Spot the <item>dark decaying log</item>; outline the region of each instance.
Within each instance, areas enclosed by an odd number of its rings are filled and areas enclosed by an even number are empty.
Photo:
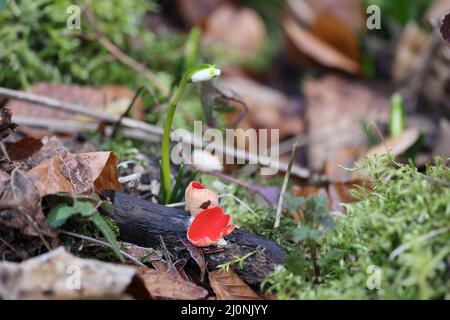
[[[120,236],[122,240],[142,246],[157,248],[162,248],[162,239],[169,252],[176,258],[181,254],[180,248],[185,248],[181,240],[186,240],[186,231],[189,224],[189,214],[183,210],[159,205],[119,192],[107,192],[106,196],[112,201],[114,209],[112,215],[120,229]],[[275,266],[282,263],[285,254],[283,250],[273,242],[243,230],[237,229],[226,238],[228,243],[224,251],[212,253],[205,253],[208,270],[213,270],[219,265],[259,249],[257,253],[246,259],[243,268],[235,267],[234,269],[244,281],[253,287],[258,287],[264,278],[274,270]]]

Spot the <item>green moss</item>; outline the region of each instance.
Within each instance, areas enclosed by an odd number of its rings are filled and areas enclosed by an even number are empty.
[[[66,25],[66,21],[69,16],[66,9],[74,3],[68,0],[43,0],[25,1],[11,0],[0,14],[0,70],[0,84],[13,88],[30,86],[34,81],[71,82],[96,85],[108,83],[125,84],[136,87],[141,79],[130,68],[115,60],[109,53],[95,38],[95,34],[84,13],[81,14],[81,29],[70,30]],[[100,30],[116,45],[128,55],[149,66],[152,70],[173,73],[179,58],[178,50],[183,44],[183,36],[175,35],[157,37],[144,26],[143,19],[147,12],[158,10],[153,0],[87,0],[82,2],[91,8],[95,16]],[[139,39],[138,47],[133,39]],[[162,79],[166,73],[159,73]]]
[[[450,169],[442,159],[437,158],[433,165],[429,165],[426,173],[422,174],[412,165],[395,163],[390,157],[380,159],[368,160],[358,169],[366,175],[372,186],[372,190],[361,190],[355,194],[361,201],[347,206],[347,216],[338,219],[335,229],[327,233],[323,239],[318,242],[319,250],[319,263],[322,273],[320,282],[313,282],[304,275],[294,274],[285,267],[280,267],[264,283],[267,290],[276,292],[280,298],[321,299],[437,299],[450,298],[449,266],[450,262],[450,189],[448,185],[450,178]],[[372,274],[368,266],[377,266],[381,273],[380,289],[368,290],[367,282]],[[404,244],[410,244],[395,257],[391,256],[394,250]],[[332,259],[325,258],[333,251]],[[435,231],[440,231],[435,236],[431,237]]]

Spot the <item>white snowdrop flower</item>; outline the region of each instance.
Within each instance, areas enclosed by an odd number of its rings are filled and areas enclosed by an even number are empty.
[[[221,75],[221,70],[214,67],[209,67],[195,72],[191,77],[192,82],[202,82],[211,80]]]
[[[200,169],[202,170],[211,171],[221,171],[223,170],[223,166],[219,159],[215,156],[208,152],[200,149],[195,149],[192,154],[192,163]]]

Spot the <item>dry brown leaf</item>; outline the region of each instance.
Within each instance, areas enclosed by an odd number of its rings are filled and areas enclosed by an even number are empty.
[[[18,169],[14,169],[9,177],[0,187],[0,203],[6,206],[8,203],[8,208],[0,209],[0,223],[9,227],[18,229],[26,235],[37,236],[38,232],[50,236],[55,236],[54,230],[47,224],[47,220],[42,211],[40,197],[38,191],[28,177],[26,173]]]
[[[38,139],[31,137],[27,137],[15,142],[9,142],[5,143],[7,152],[11,160],[15,161],[18,160],[24,160],[28,158],[40,150],[43,145],[40,139]]]
[[[311,33],[331,46],[352,60],[359,63],[360,59],[360,52],[358,40],[355,33],[342,21],[328,11],[322,11],[316,18],[310,29]]]
[[[197,300],[205,298],[208,293],[204,288],[198,286],[193,283],[184,280],[171,273],[161,272],[156,270],[139,268],[138,271],[139,276],[143,279],[144,284],[146,288],[154,298],[178,299],[185,300]]]
[[[33,181],[41,196],[54,193],[63,192],[78,194],[85,194],[93,191],[100,192],[106,190],[114,190],[119,191],[121,188],[117,178],[117,159],[112,152],[91,152],[93,153],[75,154],[68,153],[56,155],[40,164],[32,169],[27,173],[31,180]]]
[[[352,168],[361,155],[364,153],[365,149],[363,145],[358,145],[354,146],[347,146],[342,148],[330,156],[325,162],[324,175],[331,179],[333,182],[328,185],[328,205],[331,211],[345,211],[341,204],[354,202],[357,200],[351,196],[350,191],[357,184],[362,185],[362,181],[358,180],[354,181],[354,174],[348,170],[343,169],[346,168]]]
[[[203,282],[205,274],[206,274],[206,263],[203,251],[203,248],[197,247],[193,245],[188,241],[182,240],[182,242],[186,247],[191,257],[196,263],[198,266],[200,270],[200,281]]]
[[[417,128],[411,128],[396,136],[388,139],[376,146],[372,148],[366,153],[365,157],[372,157],[375,155],[383,155],[389,152],[394,156],[398,156],[405,152],[409,148],[415,143],[416,143],[420,135],[420,130]]]
[[[78,258],[65,251],[63,246],[50,252],[20,263],[0,262],[0,296],[5,299],[117,299],[134,297],[139,298],[150,298],[149,294],[142,288],[138,291],[144,296],[135,296],[138,290],[134,287],[134,292],[129,292],[130,285],[139,286],[135,281],[136,271],[133,267],[103,262],[95,260]]]
[[[230,53],[246,59],[252,58],[263,46],[266,34],[266,29],[264,23],[259,15],[251,9],[244,7],[239,8],[229,4],[223,4],[212,12],[206,21],[203,39],[206,45],[222,43],[225,49],[230,51]]]
[[[308,129],[309,149],[309,162],[314,169],[321,170],[326,160],[342,148],[358,146],[367,142],[360,120],[372,122],[380,126],[387,123],[389,118],[389,99],[376,91],[365,85],[336,76],[327,76],[321,79],[305,81],[303,88],[306,102],[306,117]]]
[[[305,2],[316,14],[320,15],[322,12],[327,11],[331,13],[341,21],[346,23],[351,28],[356,31],[364,30],[365,26],[365,19],[363,7],[363,2],[360,0],[338,0],[340,1],[332,0],[300,0]],[[291,2],[297,2],[299,0],[295,0]]]
[[[332,46],[295,22],[291,17],[288,17],[284,20],[283,27],[287,37],[298,51],[300,53],[326,67],[340,70],[356,75],[360,74],[361,69],[359,63],[351,58],[342,53]],[[297,59],[297,55],[293,58]]]
[[[220,270],[215,270],[209,273],[209,280],[212,287],[216,295],[217,300],[262,300],[262,298],[258,295],[243,281],[239,277],[235,272],[231,270],[231,269],[227,271],[219,269]]]
[[[353,203],[359,200],[355,198],[351,195],[351,190],[356,188],[359,186],[369,188],[368,183],[363,180],[358,179],[353,181],[341,182],[336,182],[329,185],[328,193],[329,203],[329,208],[333,211],[346,211],[341,204]]]
[[[42,138],[43,145],[40,150],[31,156],[26,162],[31,168],[35,167],[45,160],[51,159],[53,157],[59,154],[64,156],[70,150],[66,147],[61,140],[54,136],[50,137],[50,138],[46,137]]]
[[[324,175],[333,180],[334,181],[343,181],[343,182],[351,180],[352,173],[343,168],[352,168],[354,164],[360,157],[366,149],[364,145],[355,145],[353,146],[346,146],[338,150],[329,156],[325,163],[324,170]]]
[[[291,191],[293,196],[298,197],[302,197],[307,198],[312,196],[316,196],[324,192],[326,193],[326,191],[323,187],[311,186],[313,185],[304,186],[294,185]]]

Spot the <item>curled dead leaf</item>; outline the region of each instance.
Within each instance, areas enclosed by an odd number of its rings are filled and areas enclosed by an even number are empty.
[[[216,295],[217,300],[262,300],[262,298],[258,295],[242,280],[239,277],[234,271],[230,270],[226,271],[219,269],[209,273],[209,280],[212,287]]]
[[[368,157],[372,157],[376,155],[380,156],[388,153],[388,152],[395,156],[400,155],[412,146],[419,138],[420,134],[420,130],[417,128],[411,128],[396,136],[388,139],[376,146],[370,149],[365,156]]]
[[[191,257],[196,263],[198,266],[200,270],[200,276],[199,281],[203,282],[205,274],[206,274],[206,263],[203,251],[203,249],[195,246],[190,243],[188,242],[190,241],[181,240],[183,244],[185,246],[189,253]]]
[[[204,288],[198,286],[193,283],[183,280],[182,278],[170,273],[162,272],[156,270],[150,269],[138,268],[138,274],[142,279],[146,288],[154,298],[178,299],[187,300],[196,300],[205,298],[208,293]]]
[[[63,192],[78,194],[85,194],[93,191],[98,192],[106,190],[112,190],[119,191],[121,188],[117,178],[117,159],[112,152],[93,152],[91,153],[74,154],[68,153],[62,154],[58,154],[36,166],[27,173],[31,180],[33,181],[41,196],[54,193]]]
[[[311,59],[326,67],[341,70],[353,74],[359,74],[361,70],[359,63],[337,49],[312,33],[312,32],[300,26],[295,20],[290,17],[288,17],[284,20],[283,27],[287,37],[294,46],[294,48]]]

